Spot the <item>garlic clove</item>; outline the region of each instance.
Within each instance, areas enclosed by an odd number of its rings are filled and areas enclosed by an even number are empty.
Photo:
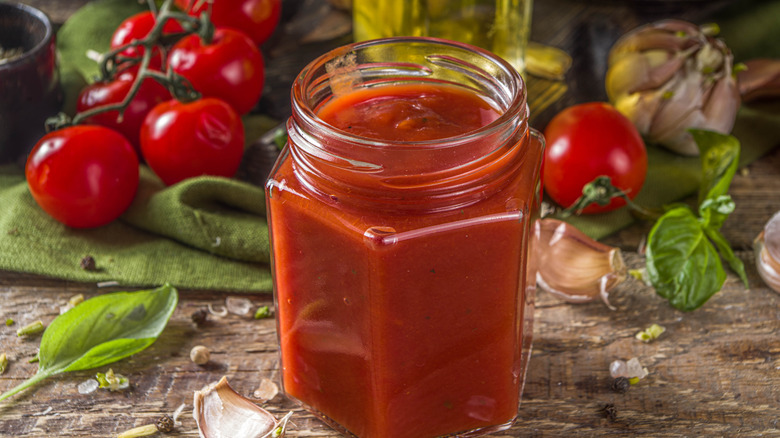
[[[724,102],[740,101],[740,94],[736,82],[730,78],[730,72],[723,77],[717,80],[705,101],[702,110],[705,122],[702,128],[718,132],[725,133],[730,133],[736,121],[736,117],[739,106],[735,105],[723,105]]]
[[[770,219],[754,241],[754,249],[757,271],[764,282],[773,290],[780,293],[780,211]]]
[[[610,309],[616,309],[608,302],[608,295],[611,290],[626,279],[627,270],[620,250],[593,240],[574,226],[559,220],[546,218],[537,220],[534,227],[533,243],[533,255],[536,259],[537,271],[537,283],[545,290],[567,301],[577,303],[588,302],[600,297]]]
[[[286,418],[282,421],[277,421],[274,416],[231,388],[225,376],[220,381],[194,393],[194,404],[193,415],[197,424],[200,438],[259,438],[277,436],[274,432],[278,427],[286,424]]]
[[[743,102],[751,101],[766,98],[780,98],[780,59],[754,59],[744,62],[746,69],[737,74],[739,89]]]

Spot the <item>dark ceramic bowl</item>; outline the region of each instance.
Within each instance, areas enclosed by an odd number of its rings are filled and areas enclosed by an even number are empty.
[[[0,45],[6,54],[10,51],[21,52],[21,56],[0,58],[0,163],[14,161],[22,161],[45,131],[44,124],[47,118],[56,114],[60,108],[62,97],[55,54],[55,35],[50,21],[44,13],[37,9],[23,4],[5,3],[0,0]]]

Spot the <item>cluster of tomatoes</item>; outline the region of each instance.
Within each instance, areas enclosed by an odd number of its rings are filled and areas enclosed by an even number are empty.
[[[187,80],[202,97],[189,103],[175,99],[169,90],[155,79],[144,75],[136,93],[121,115],[117,110],[95,113],[79,124],[59,129],[44,136],[30,153],[26,167],[26,176],[31,193],[43,210],[63,224],[77,228],[89,228],[104,225],[119,217],[134,200],[139,181],[139,162],[143,161],[168,185],[199,175],[233,176],[239,167],[244,147],[244,132],[241,117],[254,107],[262,92],[264,80],[264,61],[258,46],[273,33],[280,16],[281,0],[214,0],[210,1],[176,0],[176,5],[190,16],[199,17],[207,7],[215,28],[211,42],[205,43],[197,33],[187,35],[165,50],[153,48],[148,68],[162,74],[171,70]],[[138,62],[125,62],[111,78],[91,84],[81,91],[76,110],[84,114],[96,108],[121,104],[127,97],[138,77]],[[116,30],[111,41],[112,50],[146,38],[158,20],[152,12],[143,12],[125,20]],[[132,44],[118,54],[125,60],[142,59],[146,46]],[[163,26],[163,35],[181,33],[184,29],[178,21],[169,18]]]

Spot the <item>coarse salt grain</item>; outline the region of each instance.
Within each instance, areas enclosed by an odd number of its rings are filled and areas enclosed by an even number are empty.
[[[96,391],[98,389],[99,385],[98,381],[94,379],[88,379],[77,386],[79,394],[89,394]]]

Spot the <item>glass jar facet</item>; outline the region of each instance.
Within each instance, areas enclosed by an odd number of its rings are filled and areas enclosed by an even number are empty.
[[[484,433],[509,427],[516,417],[525,371],[523,348],[529,346],[532,287],[526,269],[530,223],[537,205],[543,141],[528,128],[524,85],[517,71],[504,61],[474,46],[427,38],[395,38],[355,44],[328,53],[305,68],[293,85],[293,115],[288,122],[289,141],[266,185],[271,232],[275,294],[285,393],[341,430],[362,437],[428,437]],[[410,84],[438,87],[456,87],[488,102],[501,113],[495,121],[458,137],[420,141],[360,137],[332,127],[317,116],[322,107],[342,96],[368,89],[377,94]]]

